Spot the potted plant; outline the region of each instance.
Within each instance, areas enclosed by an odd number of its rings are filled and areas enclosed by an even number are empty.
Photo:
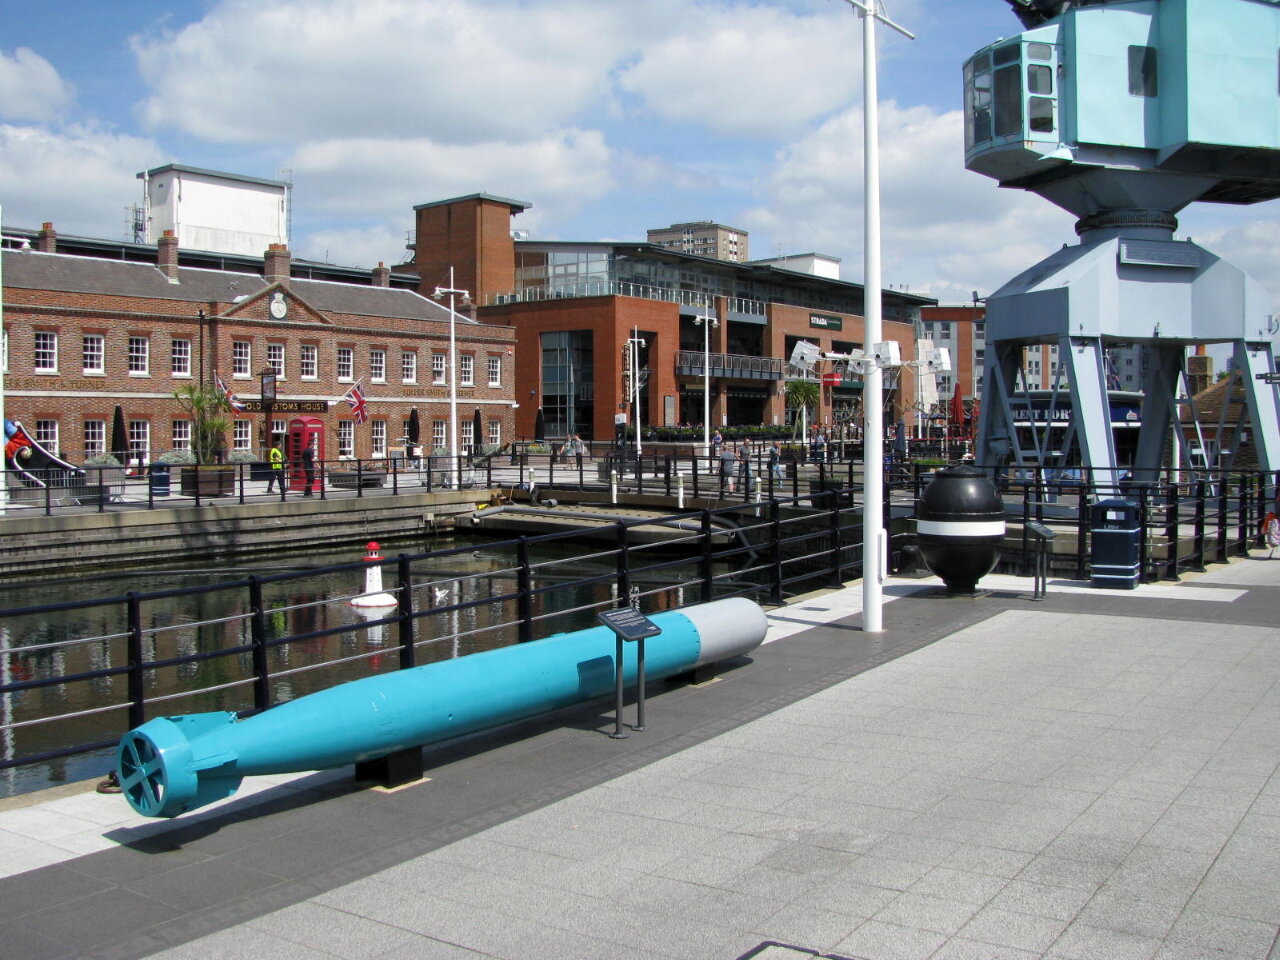
[[[181,490],[184,495],[219,496],[231,493],[234,489],[235,468],[219,463],[224,447],[225,434],[230,427],[230,405],[225,394],[210,385],[193,383],[182,386],[174,394],[175,399],[192,420],[191,453],[194,457],[195,464],[184,466],[181,472]]]

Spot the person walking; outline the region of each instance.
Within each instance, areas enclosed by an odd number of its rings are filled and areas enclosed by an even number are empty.
[[[280,448],[280,440],[275,437],[268,454],[268,460],[270,467],[270,473],[266,492],[271,493],[278,482],[280,493],[284,492],[285,488],[283,468],[284,455]]]
[[[734,482],[735,456],[734,451],[728,446],[722,443],[719,448],[719,463],[720,483],[722,494],[726,489],[731,495],[734,491]]]
[[[304,477],[304,491],[303,496],[310,497],[313,495],[313,487],[315,475],[315,460],[314,451],[309,443],[303,449],[300,456]]]
[[[750,493],[752,474],[752,465],[749,450],[745,447],[740,447],[737,452],[737,462],[738,478],[741,484],[744,496]]]
[[[771,477],[775,480],[780,482],[785,479],[781,460],[781,452],[779,444],[775,439],[770,448],[768,454],[768,461]]]

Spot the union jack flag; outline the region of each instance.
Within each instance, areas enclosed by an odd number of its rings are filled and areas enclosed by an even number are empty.
[[[364,423],[368,418],[368,408],[365,398],[357,383],[341,398],[352,407],[354,421],[358,424]]]
[[[234,411],[239,412],[243,412],[246,408],[246,404],[238,398],[231,388],[227,387],[217,371],[213,373],[216,389],[226,397],[227,401]]]

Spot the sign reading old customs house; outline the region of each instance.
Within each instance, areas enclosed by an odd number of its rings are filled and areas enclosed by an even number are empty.
[[[329,407],[328,401],[321,400],[317,401],[276,401],[271,404],[272,413],[302,413],[321,414],[326,413]],[[244,412],[250,412],[257,413],[264,412],[265,408],[261,400],[244,400]]]
[[[828,315],[811,314],[809,320],[811,328],[827,329],[839,331],[842,330],[842,318]]]

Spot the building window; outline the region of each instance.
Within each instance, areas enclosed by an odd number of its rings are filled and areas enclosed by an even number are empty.
[[[475,442],[474,419],[469,418],[463,418],[460,422],[460,440],[463,451],[473,447]]]
[[[354,458],[354,422],[349,420],[338,421],[337,427],[338,453],[338,458]]]
[[[353,348],[347,347],[339,347],[337,350],[337,379],[344,381],[351,381],[354,377],[354,352]]]
[[[447,421],[443,420],[434,420],[432,426],[432,444],[434,449],[447,449]]]
[[[402,382],[411,384],[417,382],[417,355],[416,351],[402,351],[401,357],[402,365]]]
[[[172,339],[171,344],[171,375],[179,377],[186,377],[191,375],[191,341],[187,339]]]
[[[247,451],[251,449],[252,443],[252,425],[249,420],[234,420],[233,427],[233,449],[237,451]]]
[[[460,384],[467,387],[474,386],[474,356],[470,354],[464,354],[459,356],[459,370]]]
[[[86,458],[106,454],[106,423],[102,420],[84,420],[83,425],[83,435],[84,454]]]
[[[501,420],[490,420],[488,427],[488,443],[495,448],[501,447]]]
[[[272,419],[271,424],[271,436],[269,440],[279,437],[283,438],[286,432],[286,421],[283,419]]]
[[[302,344],[301,348],[300,363],[300,377],[305,380],[313,380],[318,378],[318,347],[313,344]]]
[[[172,445],[175,450],[191,450],[191,421],[187,420],[174,420],[171,426]]]
[[[58,367],[58,336],[56,332],[48,331],[36,331],[34,335],[34,372],[51,373],[57,373]]]
[[[130,376],[146,376],[149,371],[149,338],[144,336],[130,336],[128,340],[127,355],[127,368]]]
[[[1130,45],[1128,49],[1128,70],[1129,93],[1134,96],[1147,97],[1154,97],[1158,95],[1157,61],[1157,50],[1153,47]]]
[[[384,383],[386,379],[386,351],[382,349],[374,349],[370,350],[369,365],[370,381],[377,383]]]
[[[82,339],[83,373],[89,375],[96,374],[100,375],[105,373],[104,360],[104,337],[99,334],[85,334]]]
[[[445,373],[446,369],[446,354],[439,352],[433,352],[432,357],[432,381],[433,385],[444,385],[446,381]]]
[[[286,370],[285,367],[285,345],[281,343],[269,343],[267,346],[267,365],[275,372],[278,379],[285,379]]]
[[[144,463],[149,461],[150,441],[150,422],[145,420],[131,420],[128,424],[129,457]]]
[[[501,387],[501,372],[502,360],[500,356],[489,356],[487,361],[488,367],[488,386],[493,387]]]
[[[251,342],[237,340],[232,343],[232,376],[247,378],[251,376],[252,360]]]
[[[387,450],[386,444],[387,440],[386,421],[374,420],[369,422],[371,427],[370,435],[371,439],[371,458],[385,458]]]
[[[59,451],[59,421],[49,419],[38,419],[35,423],[35,441],[49,451],[57,455]]]

